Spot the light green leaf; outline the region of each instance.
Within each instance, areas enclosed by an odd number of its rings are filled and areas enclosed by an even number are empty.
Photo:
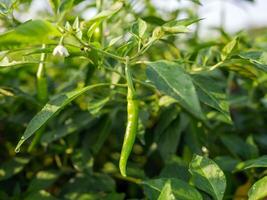
[[[23,157],[14,157],[12,160],[5,162],[0,166],[0,181],[7,179],[11,177],[16,174],[17,174],[22,171],[24,167],[30,160],[29,158]]]
[[[157,199],[160,194],[164,188],[164,187],[168,181],[169,182],[171,186],[173,197],[174,195],[175,199],[184,200],[202,200],[202,196],[201,195],[195,188],[191,186],[187,183],[181,180],[172,178],[168,179],[166,178],[162,178],[160,179],[153,179],[143,182],[143,183],[145,187],[145,192],[149,198],[150,199],[152,200]]]
[[[118,1],[119,2],[114,3],[110,8],[99,13],[88,21],[86,24],[87,25],[91,25],[91,24],[96,22],[100,22],[110,17],[116,13],[123,7],[123,3]]]
[[[110,47],[114,45],[116,43],[121,39],[122,39],[122,36],[117,36],[119,37],[114,38],[111,40],[110,41],[108,47]]]
[[[186,26],[180,25],[176,26],[171,26],[173,27],[164,26],[162,27],[165,33],[174,34],[182,33],[186,33],[190,31],[189,30]]]
[[[7,49],[13,49],[18,47],[19,46],[24,46],[28,45],[41,44],[49,42],[51,37],[60,35],[59,31],[50,23],[48,21],[40,20],[31,20],[20,25],[14,29],[0,35],[0,50]]]
[[[140,18],[139,17],[138,22],[134,23],[132,27],[132,33],[136,35],[138,38],[142,38],[144,35],[147,28],[147,25],[145,21]]]
[[[237,47],[238,41],[238,37],[235,37],[235,38],[225,45],[223,49],[222,50],[221,57],[222,61],[226,60],[226,58],[228,58],[236,47]]]
[[[62,13],[63,13],[63,15],[71,9],[73,5],[74,1],[75,0],[62,0],[59,6],[59,12]]]
[[[159,198],[158,196],[158,200],[175,200],[175,198],[173,194],[172,195],[172,190],[170,180],[168,180],[165,184],[161,192]]]
[[[150,81],[155,85],[158,90],[167,95],[172,97],[177,100],[180,105],[189,112],[195,116],[199,118],[204,119],[195,87],[189,74],[186,73],[183,69],[178,63],[162,60],[160,61],[152,62],[148,63],[147,72],[147,76]]]
[[[91,89],[102,86],[106,86],[110,84],[101,83],[99,84],[91,85],[80,89],[63,94],[58,95],[47,103],[40,112],[36,114],[32,120],[29,123],[23,135],[17,145],[15,151],[18,152],[22,144],[30,137],[50,119],[57,114],[68,104],[76,98]]]
[[[255,183],[253,185],[250,189],[248,193],[249,199],[250,200],[260,200],[264,198],[265,197],[267,197],[267,176],[265,176],[265,177],[259,180]]]
[[[5,59],[1,61],[0,62],[0,70],[1,68],[4,69],[2,68],[12,67],[27,66],[37,64],[39,64],[39,62],[35,61],[18,61],[6,62],[7,60]]]
[[[222,200],[223,198],[226,187],[226,180],[225,176],[223,172],[218,166],[215,162],[208,158],[197,155],[195,155],[192,160],[189,167],[189,170],[192,175],[192,180],[195,186],[211,195],[215,200]]]
[[[50,7],[51,7],[55,15],[56,14],[57,14],[60,3],[60,0],[49,0]]]
[[[267,156],[265,155],[263,156],[262,156],[258,158],[245,161],[240,163],[236,166],[236,170],[238,171],[243,170],[254,168],[267,168]]]

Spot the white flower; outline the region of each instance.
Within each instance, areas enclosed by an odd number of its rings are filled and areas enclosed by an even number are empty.
[[[69,56],[69,52],[68,51],[63,45],[60,44],[56,46],[53,51],[53,55],[56,56],[61,56],[65,57]]]

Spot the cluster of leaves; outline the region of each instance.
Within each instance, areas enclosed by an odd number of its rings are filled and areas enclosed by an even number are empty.
[[[267,35],[265,30],[255,30],[250,33],[242,32],[233,37],[220,28],[216,29],[220,34],[219,38],[202,40],[198,37],[199,18],[194,14],[201,2],[194,0],[191,8],[183,8],[168,12],[158,9],[149,1],[108,1],[50,0],[50,9],[40,14],[46,18],[22,22],[14,16],[33,3],[29,0],[13,0],[0,2],[0,23],[4,31],[0,36],[0,149],[0,199],[70,199],[97,199],[114,200],[135,198],[136,199],[162,200],[243,199],[258,200],[267,196],[266,156],[267,102]],[[127,117],[126,110],[126,93],[124,67],[126,55],[130,58],[130,65],[140,105],[139,126],[136,141],[128,165],[128,177],[123,177],[119,174],[118,165]],[[89,20],[84,20],[80,14],[87,10],[97,10],[97,14]],[[68,50],[69,57],[55,56],[55,48],[65,55]]]

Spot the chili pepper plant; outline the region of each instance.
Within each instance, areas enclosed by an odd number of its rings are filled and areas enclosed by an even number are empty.
[[[46,1],[47,7],[27,21],[24,16],[33,9],[37,1],[25,0],[0,0],[0,7],[0,199],[7,200],[23,199],[30,200],[40,199],[51,200],[57,199],[72,200],[112,200],[135,199],[162,200],[206,200],[239,199],[260,200],[267,196],[267,159],[266,155],[267,147],[267,74],[267,33],[266,28],[253,29],[230,34],[221,25],[210,30],[217,35],[200,36],[201,24],[202,19],[197,14],[202,2],[196,0],[188,1],[189,6],[167,11],[158,7],[152,1],[140,0],[125,1],[107,0],[54,0]]]

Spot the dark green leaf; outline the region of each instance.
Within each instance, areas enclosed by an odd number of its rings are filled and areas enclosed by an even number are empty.
[[[5,162],[0,166],[0,181],[7,179],[17,174],[22,171],[24,167],[30,160],[29,158],[23,157],[14,157],[12,160]]]
[[[200,101],[209,106],[221,112],[225,117],[227,122],[232,123],[229,111],[229,104],[226,98],[226,95],[219,86],[216,85],[216,80],[214,80],[207,76],[201,75],[193,75],[192,78],[194,79],[192,79],[196,87],[197,91]]]
[[[61,172],[55,171],[39,171],[36,175],[31,181],[28,188],[28,192],[37,192],[37,191],[45,189],[52,185],[57,179],[59,177],[60,173]]]
[[[147,77],[157,88],[159,90],[165,94],[175,98],[182,107],[195,116],[202,119],[204,118],[196,91],[191,78],[183,69],[180,65],[174,62],[167,61],[161,60],[163,61],[157,61],[148,63],[147,72]]]
[[[16,149],[18,152],[20,148],[23,143],[30,137],[50,119],[57,114],[67,105],[76,98],[89,90],[94,88],[96,87],[110,85],[108,84],[95,84],[97,85],[92,85],[73,91],[63,94],[58,95],[53,99],[48,102],[39,113],[37,113],[34,117],[29,123],[23,135],[17,145]]]

